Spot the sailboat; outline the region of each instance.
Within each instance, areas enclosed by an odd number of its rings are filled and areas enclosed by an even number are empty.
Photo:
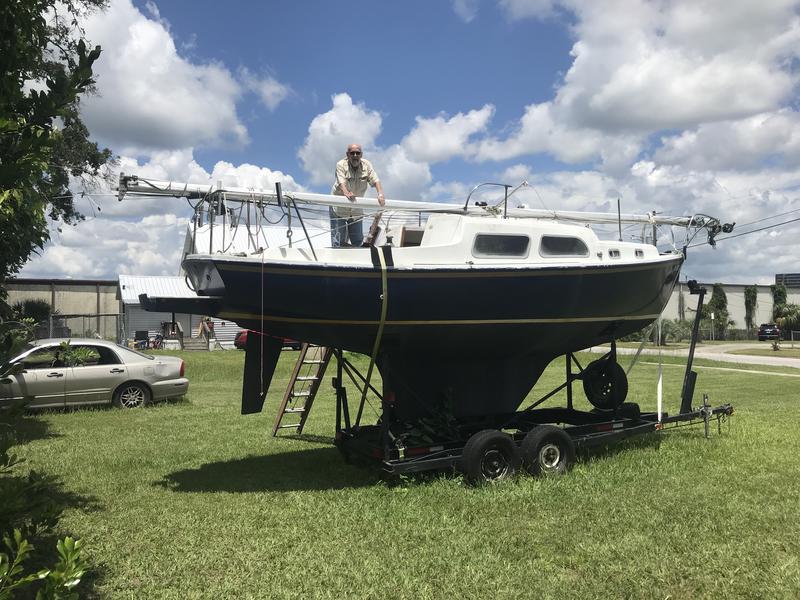
[[[145,309],[213,315],[266,334],[369,355],[383,378],[384,396],[391,399],[396,418],[410,422],[436,413],[447,403],[455,419],[513,412],[518,408],[550,362],[557,357],[621,338],[652,323],[661,314],[679,277],[685,257],[685,247],[662,252],[652,243],[600,239],[588,224],[641,224],[644,228],[666,225],[683,228],[689,237],[704,229],[712,245],[716,234],[733,228],[706,214],[677,217],[536,210],[512,206],[507,185],[498,203],[450,204],[387,199],[383,208],[373,200],[358,199],[367,212],[388,214],[428,214],[423,227],[401,225],[384,233],[373,246],[339,248],[321,247],[320,239],[306,235],[304,242],[253,247],[235,253],[211,252],[191,244],[181,264],[196,299],[142,298]],[[236,202],[247,208],[247,235],[269,209],[282,211],[308,232],[299,207],[349,206],[344,197],[299,192],[259,191],[120,176],[120,198],[127,194],[185,197],[207,203],[210,215],[229,214],[218,209]]]

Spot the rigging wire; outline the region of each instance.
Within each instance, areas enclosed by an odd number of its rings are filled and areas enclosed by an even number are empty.
[[[753,224],[765,221],[771,219],[776,218],[790,214],[800,211],[800,207],[792,210],[759,219],[750,222],[739,224],[739,228]]]
[[[772,229],[795,222],[800,221],[800,217],[793,219],[776,224],[766,226],[753,230],[723,237],[716,238],[717,242],[747,235],[761,231]],[[705,245],[705,241],[704,243],[699,243],[688,246],[689,247],[694,247],[698,246]]]

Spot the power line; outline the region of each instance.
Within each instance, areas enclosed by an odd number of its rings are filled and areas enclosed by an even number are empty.
[[[778,227],[795,222],[800,221],[800,217],[779,223],[763,227],[753,230],[715,239],[717,242],[738,237],[769,229],[777,228]],[[694,247],[704,245],[707,243],[702,241],[702,243],[694,244],[688,247]]]
[[[800,207],[786,212],[766,217],[753,221],[746,223],[741,224],[738,226],[742,227],[753,224],[765,221],[771,219],[786,215],[800,211]]]

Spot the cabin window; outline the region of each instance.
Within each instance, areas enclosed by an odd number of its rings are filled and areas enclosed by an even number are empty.
[[[620,258],[620,251],[617,249],[610,249],[609,252],[609,257],[613,259],[617,259]]]
[[[472,254],[477,257],[526,257],[529,251],[530,241],[529,237],[525,235],[485,234],[478,234],[475,239]]]
[[[636,251],[635,249],[635,254],[636,258],[642,258],[644,257],[644,253],[643,250],[639,249],[637,249]]]
[[[589,256],[589,251],[587,246],[584,241],[578,238],[565,236],[550,236],[546,235],[541,238],[540,255],[544,257],[568,257],[572,256],[581,257]]]

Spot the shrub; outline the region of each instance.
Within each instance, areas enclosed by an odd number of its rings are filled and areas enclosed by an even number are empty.
[[[16,435],[24,410],[24,402],[0,412],[0,534],[6,551],[0,551],[0,600],[7,600],[14,597],[15,592],[39,583],[36,599],[70,599],[79,597],[73,591],[86,571],[86,564],[81,555],[80,542],[68,537],[57,542],[58,560],[53,568],[26,574],[24,563],[34,548],[27,538],[51,532],[60,518],[62,509],[53,496],[53,480],[34,471],[22,475],[17,472],[24,460],[11,451],[17,441]],[[8,362],[32,336],[32,319],[13,320],[13,312],[6,302],[0,300],[0,366]],[[83,353],[64,344],[64,360],[76,365],[87,359]]]

